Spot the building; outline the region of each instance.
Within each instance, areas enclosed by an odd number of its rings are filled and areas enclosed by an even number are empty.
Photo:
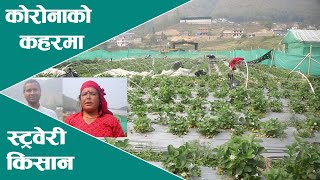
[[[125,47],[129,45],[129,40],[127,38],[123,37],[119,38],[116,40],[116,42],[117,46],[121,47]]]
[[[312,55],[320,55],[320,30],[289,30],[288,32],[283,39],[282,42],[285,46],[285,51],[290,54],[297,55],[306,55],[310,53],[310,51]]]
[[[272,29],[273,35],[278,36],[285,36],[286,35],[288,31],[285,29]]]
[[[222,33],[222,37],[225,38],[241,38],[244,34],[244,30],[242,29],[236,28],[232,30],[224,30]]]
[[[196,33],[197,36],[208,36],[209,34],[209,29],[207,28],[199,28]]]
[[[184,17],[186,18],[181,18],[180,21],[180,23],[193,24],[212,24],[212,18],[210,17]]]
[[[135,38],[135,34],[133,33],[126,33],[122,34],[119,36],[115,38],[116,45],[120,47],[125,47],[129,45],[133,40]]]

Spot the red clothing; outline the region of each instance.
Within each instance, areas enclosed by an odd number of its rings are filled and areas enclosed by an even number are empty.
[[[245,59],[241,57],[237,57],[235,58],[234,58],[230,61],[229,66],[230,69],[232,70],[236,70],[235,64],[236,65],[240,65],[240,63]]]
[[[112,115],[108,114],[105,114],[99,117],[94,121],[92,123],[88,124],[83,120],[82,116],[82,112],[81,112],[70,115],[66,118],[65,123],[66,123],[89,134],[96,137],[125,137],[125,136],[122,129],[120,124],[116,118]]]

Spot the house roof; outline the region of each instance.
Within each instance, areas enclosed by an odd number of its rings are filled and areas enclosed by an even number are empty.
[[[296,39],[303,42],[320,42],[320,30],[290,30],[291,34],[292,33],[295,38]]]
[[[180,19],[183,20],[199,20],[210,19],[210,20],[213,18],[209,17],[184,17]]]

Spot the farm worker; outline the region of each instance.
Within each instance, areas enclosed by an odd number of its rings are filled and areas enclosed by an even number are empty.
[[[53,110],[49,109],[46,108],[41,105],[39,101],[40,101],[41,95],[41,88],[39,82],[34,79],[28,79],[24,84],[23,89],[23,93],[29,107],[31,107],[45,114],[54,118],[58,119],[57,115]]]
[[[232,61],[229,62],[229,66],[230,70],[233,70],[231,71],[236,70],[236,65],[240,65],[240,63],[245,59],[241,57],[236,57],[230,60]]]
[[[229,63],[229,71],[228,76],[230,89],[233,89],[241,83],[239,81],[234,79],[233,72],[235,69],[236,71],[236,66],[241,64],[241,62],[245,59],[241,57],[236,57],[232,59],[231,60]]]
[[[65,119],[66,123],[87,133],[93,136],[98,137],[125,137],[125,135],[118,120],[108,108],[108,104],[104,96],[105,94],[104,89],[99,86],[96,82],[92,81],[87,81],[82,84],[79,97],[81,106],[81,112],[76,113],[69,116]]]

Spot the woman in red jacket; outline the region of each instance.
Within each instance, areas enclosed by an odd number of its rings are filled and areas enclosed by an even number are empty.
[[[68,116],[65,120],[66,123],[91,135],[97,137],[125,137],[124,133],[118,120],[114,117],[112,112],[108,110],[108,106],[107,102],[104,97],[105,93],[104,94],[104,89],[99,86],[96,82],[92,81],[88,81],[83,83],[81,88],[79,97],[82,111]]]

